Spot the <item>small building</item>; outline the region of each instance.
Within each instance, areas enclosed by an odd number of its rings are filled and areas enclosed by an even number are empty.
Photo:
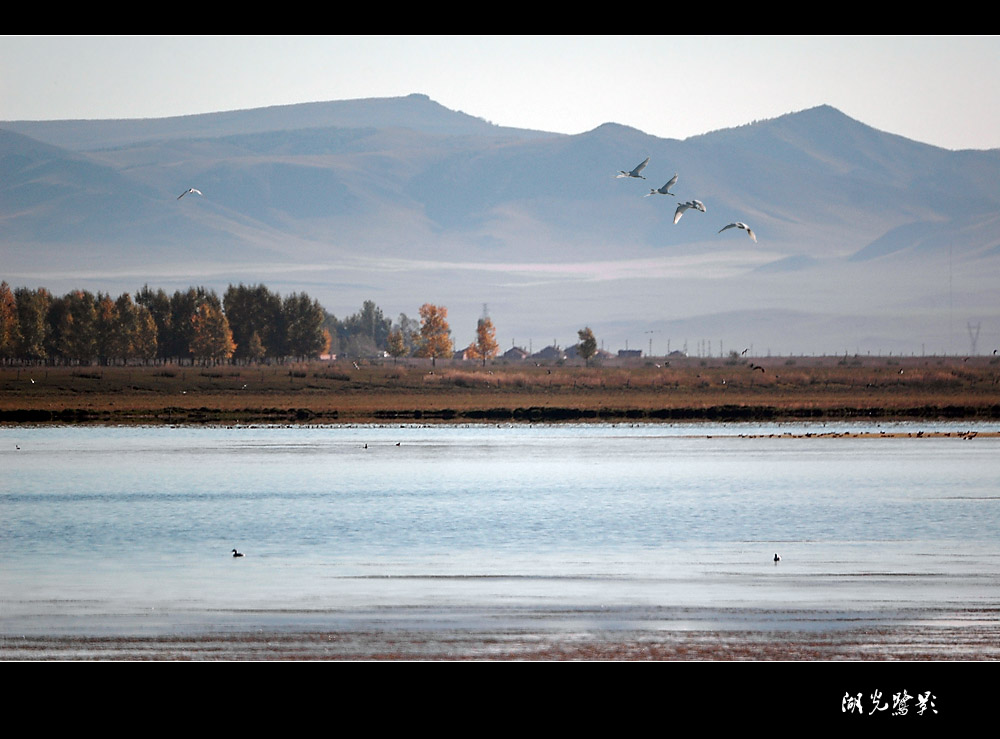
[[[526,359],[530,354],[523,348],[514,346],[506,351],[500,357],[505,360],[518,361]]]
[[[618,350],[618,357],[621,359],[637,359],[642,357],[642,350],[632,350],[627,349],[623,350]]]
[[[545,348],[531,355],[531,359],[538,361],[557,361],[566,359],[566,355],[564,351],[556,345],[545,347]]]

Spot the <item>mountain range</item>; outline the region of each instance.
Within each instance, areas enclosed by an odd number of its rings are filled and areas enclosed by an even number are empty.
[[[502,348],[575,344],[577,330],[590,325],[603,348],[716,355],[750,348],[753,354],[990,353],[1000,346],[1000,151],[950,151],[876,130],[827,105],[680,140],[656,137],[614,122],[574,136],[504,127],[414,96],[312,103],[157,119],[0,122],[0,277],[14,286],[45,287],[58,294],[77,288],[118,293],[149,286],[176,289],[262,283],[280,293],[305,292],[341,318],[373,299],[387,316],[415,316],[423,302],[445,305],[457,345],[470,342],[485,307],[492,319]],[[676,205],[693,198],[705,204],[673,223]],[[642,180],[615,176],[649,158]],[[736,220],[751,225],[756,243],[741,229],[719,230]],[[671,195],[650,194],[677,174]]]

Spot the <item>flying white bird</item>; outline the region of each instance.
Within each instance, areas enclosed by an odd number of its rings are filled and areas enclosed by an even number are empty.
[[[647,179],[639,173],[646,167],[651,157],[647,157],[645,160],[629,172],[622,170],[620,170],[618,175],[615,176],[618,178],[629,177]]]
[[[676,194],[668,191],[678,180],[678,176],[676,173],[672,179],[659,189],[651,189],[646,197],[650,196],[654,194],[675,195]]]
[[[729,224],[721,229],[718,233],[721,233],[726,230],[732,228],[737,228],[741,229],[746,230],[750,238],[756,243],[757,239],[754,233],[746,223],[740,222],[735,222]]]
[[[200,195],[203,193],[199,190],[194,188],[190,188],[183,193],[176,199],[180,199],[186,195],[186,194],[193,193]]]
[[[702,202],[698,200],[693,200],[683,203],[679,203],[675,213],[673,223],[676,225],[686,210],[693,208],[702,212],[706,212],[706,208]]]

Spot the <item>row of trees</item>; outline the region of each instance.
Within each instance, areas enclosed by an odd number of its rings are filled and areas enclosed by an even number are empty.
[[[453,357],[455,350],[447,317],[447,307],[426,303],[419,308],[419,320],[410,318],[403,312],[394,324],[372,301],[365,301],[359,312],[341,321],[329,314],[325,325],[333,337],[333,352],[352,356],[372,356],[383,352],[395,358],[411,356],[432,359]],[[498,350],[493,323],[487,316],[479,320],[477,327],[477,338],[465,351],[465,357],[485,360],[496,356]]]
[[[42,360],[53,358],[69,362],[88,362],[98,359],[106,363],[133,358],[153,359],[157,351],[157,327],[149,310],[133,301],[130,295],[125,294],[116,299],[104,294],[95,295],[84,291],[74,291],[61,298],[55,297],[43,288],[35,290],[19,288],[13,292],[4,281],[0,286],[0,359]]]
[[[320,303],[301,292],[282,297],[262,285],[230,285],[221,298],[213,291],[200,287],[168,293],[145,286],[133,296],[125,292],[116,299],[107,294],[76,290],[58,298],[45,289],[11,288],[5,281],[0,284],[0,360],[42,361],[68,363],[126,363],[130,361],[227,361],[258,362],[266,359],[311,358],[328,352],[357,356],[372,356],[384,352],[394,357],[416,356],[434,359],[454,356],[454,348],[446,308],[428,303],[420,307],[420,320],[411,319],[402,313],[395,324],[371,301],[366,301],[359,312],[342,320],[324,310]],[[487,316],[479,320],[475,340],[465,351],[466,357],[486,360],[496,356],[498,347],[492,322]]]
[[[222,299],[214,291],[199,287],[170,294],[144,286],[134,297],[126,292],[115,299],[106,294],[77,290],[58,298],[44,289],[19,288],[12,291],[6,282],[0,283],[0,359],[73,363],[188,360],[213,361],[317,356],[327,350],[331,340],[323,325],[326,314],[318,302],[301,293],[282,297],[261,286],[230,286]]]
[[[389,331],[387,353],[394,357],[408,356],[409,355],[433,359],[451,357],[455,352],[447,317],[447,308],[427,303],[420,307],[421,320],[416,326],[401,315],[399,324]],[[466,358],[481,360],[485,366],[486,360],[496,356],[499,346],[495,339],[495,329],[490,318],[485,316],[478,321],[475,340],[463,351]]]

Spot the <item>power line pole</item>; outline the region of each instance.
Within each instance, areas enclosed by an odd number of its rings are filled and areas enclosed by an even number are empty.
[[[977,323],[974,328],[970,321],[967,326],[971,341],[971,356],[976,354],[977,343],[979,332],[981,327],[981,323]]]

